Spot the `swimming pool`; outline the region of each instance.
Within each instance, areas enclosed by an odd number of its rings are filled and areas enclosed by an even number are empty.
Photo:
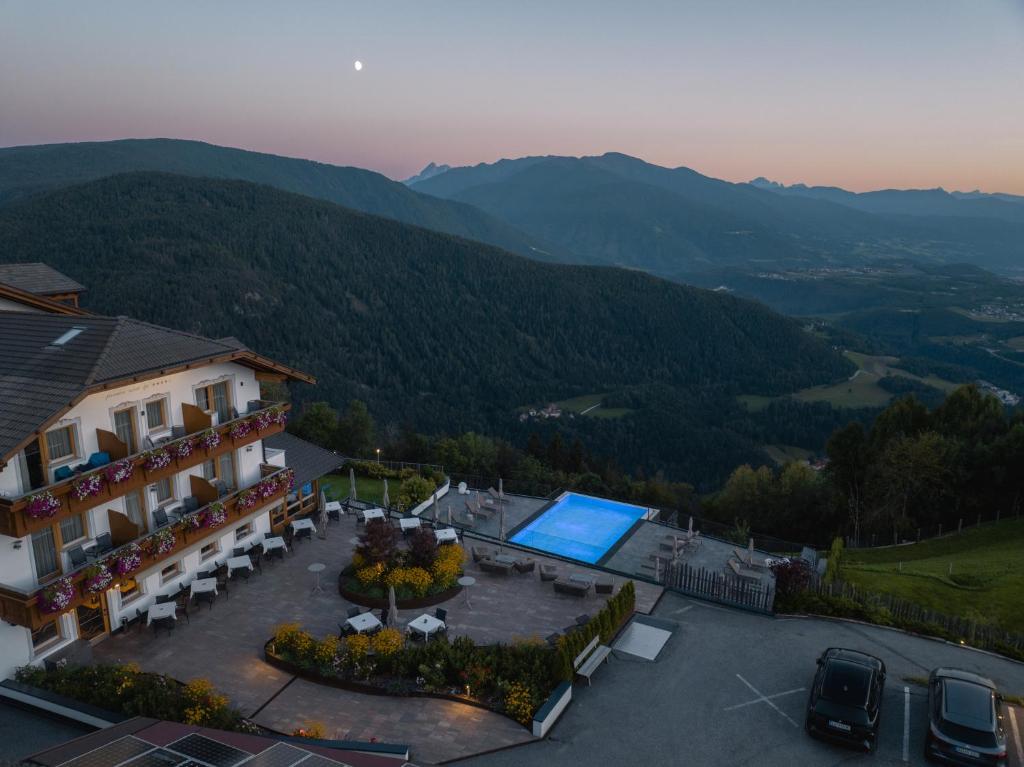
[[[511,536],[510,542],[588,563],[597,563],[633,526],[637,521],[647,516],[646,508],[595,497],[573,493],[565,493],[536,517],[526,523]]]

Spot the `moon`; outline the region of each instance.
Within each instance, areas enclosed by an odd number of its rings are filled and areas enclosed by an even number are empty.
[[[357,71],[361,71],[363,67],[363,63],[361,61],[357,60],[354,63],[354,69]]]

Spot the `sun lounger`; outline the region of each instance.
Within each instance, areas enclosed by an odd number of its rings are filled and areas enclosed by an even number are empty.
[[[497,501],[501,501],[505,498],[496,490],[492,487],[489,487],[487,491],[491,498]]]
[[[490,559],[497,553],[496,550],[490,547],[476,546],[471,546],[471,552],[474,562],[480,563],[479,562],[484,559]]]
[[[559,578],[554,581],[554,590],[558,593],[563,593],[581,597],[586,597],[590,589],[590,584],[568,579]]]

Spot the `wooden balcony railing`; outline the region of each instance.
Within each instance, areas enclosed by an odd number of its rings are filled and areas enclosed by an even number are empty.
[[[277,403],[208,429],[194,432],[165,444],[134,454],[123,459],[131,468],[126,479],[114,482],[107,473],[122,464],[118,461],[33,491],[17,498],[0,498],[0,534],[18,538],[23,537],[72,515],[76,515],[202,463],[225,453],[282,431],[286,414],[290,406],[286,403]],[[172,458],[165,466],[153,466],[152,453],[165,450]],[[88,494],[76,491],[83,481],[96,476],[98,485]],[[29,506],[41,498],[51,506],[46,513],[32,512]],[[206,447],[202,441],[204,435],[216,434],[216,445]],[[181,449],[187,442],[192,446],[190,453]],[[270,418],[279,413],[281,418]]]
[[[185,549],[200,544],[206,539],[222,535],[226,527],[262,512],[285,499],[293,479],[292,471],[286,468],[275,471],[249,487],[238,490],[141,539],[119,547],[105,556],[28,593],[0,587],[0,619],[12,624],[24,626],[34,630],[63,613],[73,610],[83,603],[102,598],[106,591],[117,588],[121,582],[134,578],[164,561],[180,556]],[[68,596],[58,609],[48,609],[48,592],[63,591]],[[110,574],[110,580],[100,588],[90,588],[90,579],[96,579],[99,564]],[[116,562],[131,558],[133,552],[137,557],[137,564],[128,572],[119,572]]]

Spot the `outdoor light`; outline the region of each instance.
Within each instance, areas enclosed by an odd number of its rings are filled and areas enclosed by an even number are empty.
[[[465,694],[467,697],[471,697],[471,692],[470,685],[467,684],[465,687]]]

